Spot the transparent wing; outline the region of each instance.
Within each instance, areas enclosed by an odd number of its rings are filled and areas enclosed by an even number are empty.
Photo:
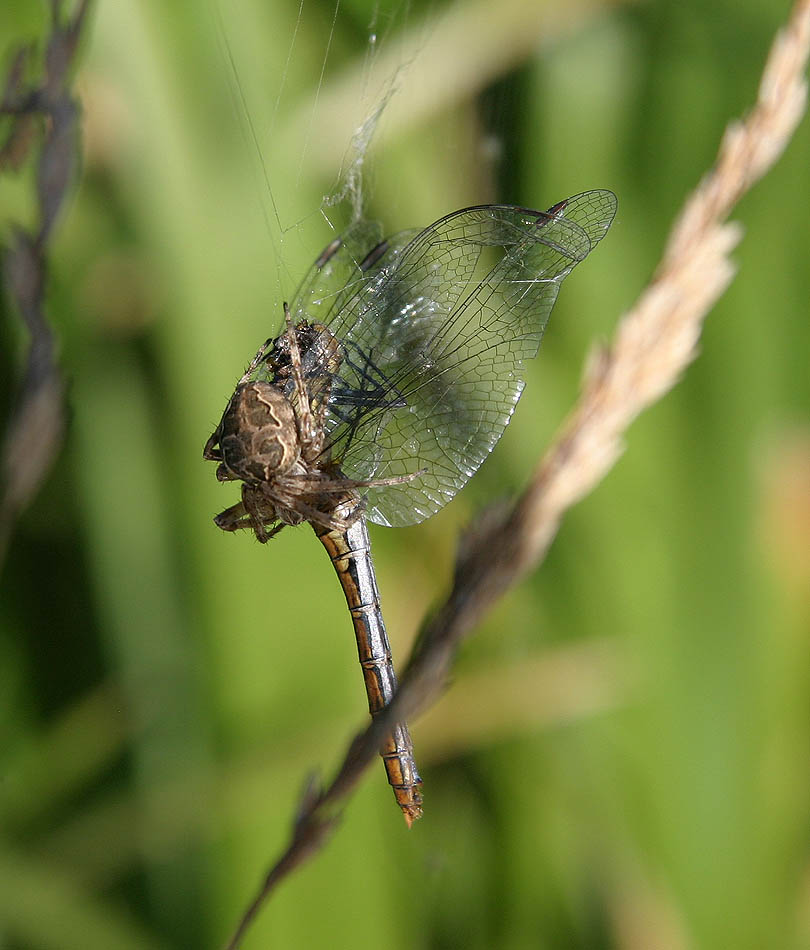
[[[347,477],[360,480],[383,479],[422,472],[411,481],[367,489],[367,518],[377,523],[396,526],[417,523],[441,509],[471,477],[499,439],[523,390],[523,362],[535,356],[561,282],[606,233],[615,213],[616,197],[608,191],[592,191],[573,197],[544,213],[510,206],[481,206],[450,214],[414,236],[401,234],[359,261],[359,239],[368,237],[361,231],[349,233],[330,259],[310,274],[295,299],[301,318],[324,323],[341,345],[342,360],[332,390],[326,424],[332,456]],[[331,263],[344,285],[337,291],[326,288],[323,272]]]
[[[332,325],[342,309],[366,289],[383,267],[391,267],[400,251],[417,234],[418,230],[405,231],[383,241],[379,222],[361,220],[350,226],[345,233],[330,243],[319,256],[302,282],[290,304],[290,311],[295,324],[302,322]]]

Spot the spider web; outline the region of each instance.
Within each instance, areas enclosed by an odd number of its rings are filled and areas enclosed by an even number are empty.
[[[281,300],[289,299],[299,282],[304,269],[328,239],[364,217],[369,195],[367,171],[371,147],[390,105],[406,83],[408,72],[422,45],[422,28],[412,23],[409,0],[376,3],[367,22],[360,27],[346,0],[333,0],[332,5],[299,0],[291,13],[285,54],[279,59],[271,88],[248,88],[249,58],[229,8],[219,0],[214,0],[223,63],[236,117],[247,149],[254,155],[257,200],[261,205],[271,252],[278,309],[272,327],[281,329]],[[318,180],[320,194],[313,201],[312,180]],[[431,3],[423,9],[421,20],[431,13]],[[302,79],[301,59],[310,64]],[[313,58],[312,47],[320,47]],[[307,264],[291,263],[303,259]]]
[[[348,477],[362,481],[389,480],[389,485],[368,489],[368,517],[377,523],[401,525],[423,520],[447,503],[472,475],[501,436],[523,388],[523,363],[535,354],[561,281],[604,235],[616,209],[611,192],[591,191],[559,203],[550,216],[507,206],[484,206],[445,216],[421,233],[422,250],[410,246],[418,232],[381,228],[367,218],[369,157],[372,143],[392,102],[405,97],[424,38],[414,29],[409,44],[399,42],[409,11],[408,2],[377,6],[365,30],[361,55],[340,64],[336,51],[344,46],[348,20],[339,0],[326,7],[298,0],[267,121],[255,117],[222,16],[223,46],[244,135],[255,155],[265,222],[273,250],[277,299],[291,302],[294,322],[326,323],[342,347],[342,367],[335,383],[326,425],[331,455]],[[317,78],[299,94],[294,76],[313,11],[323,14],[320,54],[309,68]],[[332,187],[313,202],[311,183],[314,173],[332,176]],[[261,335],[275,337],[280,331],[280,307]],[[313,248],[323,247],[324,223],[331,242],[312,266]],[[296,244],[302,248],[304,265],[290,266]],[[391,231],[376,263],[374,247]],[[394,487],[390,479],[411,479]],[[287,164],[279,171],[279,154]]]

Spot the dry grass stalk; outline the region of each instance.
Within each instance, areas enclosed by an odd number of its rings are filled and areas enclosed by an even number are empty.
[[[777,35],[766,64],[755,107],[746,118],[727,127],[715,165],[690,196],[673,227],[665,252],[652,280],[629,313],[622,318],[611,345],[592,354],[586,367],[580,399],[532,476],[530,484],[515,506],[503,516],[493,517],[469,540],[457,566],[454,588],[446,602],[423,630],[419,653],[413,658],[398,697],[396,715],[410,718],[442,688],[456,645],[500,595],[540,562],[555,535],[565,510],[590,492],[617,460],[623,448],[623,434],[637,415],[675,385],[686,366],[694,359],[704,318],[733,278],[735,268],[729,256],[741,237],[740,227],[725,221],[736,202],[778,159],[803,115],[807,91],[804,75],[810,46],[810,0],[798,0],[787,26]]]
[[[289,844],[269,872],[227,947],[236,950],[249,924],[282,878],[319,849],[337,819],[337,808],[375,757],[380,741],[393,722],[410,717],[434,700],[443,687],[458,643],[502,593],[542,560],[566,510],[596,486],[622,452],[622,435],[637,415],[675,385],[686,366],[694,359],[704,318],[735,275],[729,255],[742,236],[739,227],[725,222],[735,203],[774,163],[787,144],[804,111],[807,90],[804,76],[810,45],[810,0],[797,0],[787,26],[777,36],[768,57],[756,105],[745,120],[728,126],[715,164],[686,203],[675,224],[659,267],[635,306],[621,320],[612,344],[592,355],[587,366],[578,403],[537,468],[525,493],[507,514],[491,513],[461,551],[452,593],[423,629],[419,650],[412,659],[395,700],[352,745],[331,785],[319,794],[310,791],[300,805]]]
[[[519,505],[520,522],[526,535],[521,552],[520,572],[535,564],[548,546],[565,509],[588,493],[602,478],[622,451],[622,434],[639,413],[675,385],[686,366],[693,361],[704,318],[733,278],[735,268],[729,256],[742,235],[738,226],[724,222],[738,200],[777,161],[804,113],[807,91],[804,75],[810,48],[810,0],[798,0],[787,26],[777,35],[764,70],[755,107],[744,121],[730,124],[722,140],[716,163],[687,201],[672,230],[665,252],[651,283],[619,325],[612,346],[593,355],[587,367],[579,402],[534,474],[531,485]]]
[[[51,0],[51,23],[44,57],[37,63],[39,74],[32,81],[26,78],[28,64],[34,63],[34,48],[23,48],[15,54],[0,96],[0,117],[10,118],[5,140],[0,143],[0,173],[20,168],[40,138],[37,160],[36,191],[38,223],[29,231],[14,227],[9,247],[3,249],[0,288],[18,312],[31,340],[27,361],[0,447],[0,568],[6,554],[17,518],[35,496],[60,450],[65,426],[65,384],[57,358],[57,342],[47,314],[45,300],[49,244],[53,225],[74,184],[78,147],[78,106],[71,93],[74,67],[89,0],[79,0],[72,16],[64,16],[62,0]]]

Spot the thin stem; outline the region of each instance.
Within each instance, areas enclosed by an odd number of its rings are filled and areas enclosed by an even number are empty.
[[[652,280],[633,307],[621,320],[610,346],[596,351],[589,359],[578,401],[536,469],[527,489],[509,510],[486,513],[467,537],[457,560],[453,586],[449,596],[426,623],[395,699],[351,745],[329,787],[302,800],[288,845],[268,874],[227,947],[236,950],[248,925],[282,879],[321,847],[339,818],[339,808],[376,755],[382,739],[394,722],[406,720],[433,703],[443,690],[459,643],[470,633],[502,594],[541,563],[567,510],[597,485],[621,454],[623,434],[637,415],[673,387],[694,357],[705,317],[733,278],[734,268],[729,256],[741,237],[740,228],[725,221],[737,201],[775,162],[788,143],[804,112],[807,91],[804,76],[810,44],[810,0],[797,0],[787,26],[777,35],[766,63],[756,105],[743,121],[730,124],[724,135],[714,167],[687,200],[672,229],[664,254]]]

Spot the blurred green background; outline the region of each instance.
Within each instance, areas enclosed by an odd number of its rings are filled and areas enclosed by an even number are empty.
[[[499,200],[541,208],[589,187],[616,191],[619,216],[601,248],[566,282],[512,426],[472,484],[440,515],[413,529],[371,531],[394,656],[404,659],[424,613],[447,589],[458,534],[489,501],[515,495],[573,400],[588,347],[607,338],[653,271],[675,211],[712,161],[725,123],[753,104],[762,63],[789,4],[764,0],[650,0],[638,3],[333,1],[205,3],[120,0],[95,4],[76,82],[84,107],[83,178],[54,238],[49,304],[70,386],[67,442],[41,493],[19,523],[2,575],[0,598],[0,947],[39,950],[220,947],[286,836],[303,780],[316,767],[328,775],[367,713],[349,619],[328,560],[308,529],[288,530],[266,547],[216,530],[211,516],[237,499],[200,456],[236,379],[260,342],[279,328],[282,302],[347,215],[347,203],[324,201],[362,170],[365,211],[392,231],[425,224],[463,205]],[[810,785],[808,778],[810,671],[810,124],[805,121],[779,165],[740,205],[739,275],[706,324],[700,357],[676,389],[631,428],[625,455],[598,491],[568,515],[544,567],[505,599],[462,651],[448,696],[411,728],[425,783],[426,817],[407,833],[378,764],[369,773],[324,852],[284,884],[245,942],[245,948],[618,948],[632,950],[810,947]],[[0,404],[6,418],[27,342],[4,301],[0,342]],[[1,233],[32,215],[31,172],[0,182]],[[45,35],[45,9],[0,10],[3,51]],[[370,151],[354,134],[395,85]]]

